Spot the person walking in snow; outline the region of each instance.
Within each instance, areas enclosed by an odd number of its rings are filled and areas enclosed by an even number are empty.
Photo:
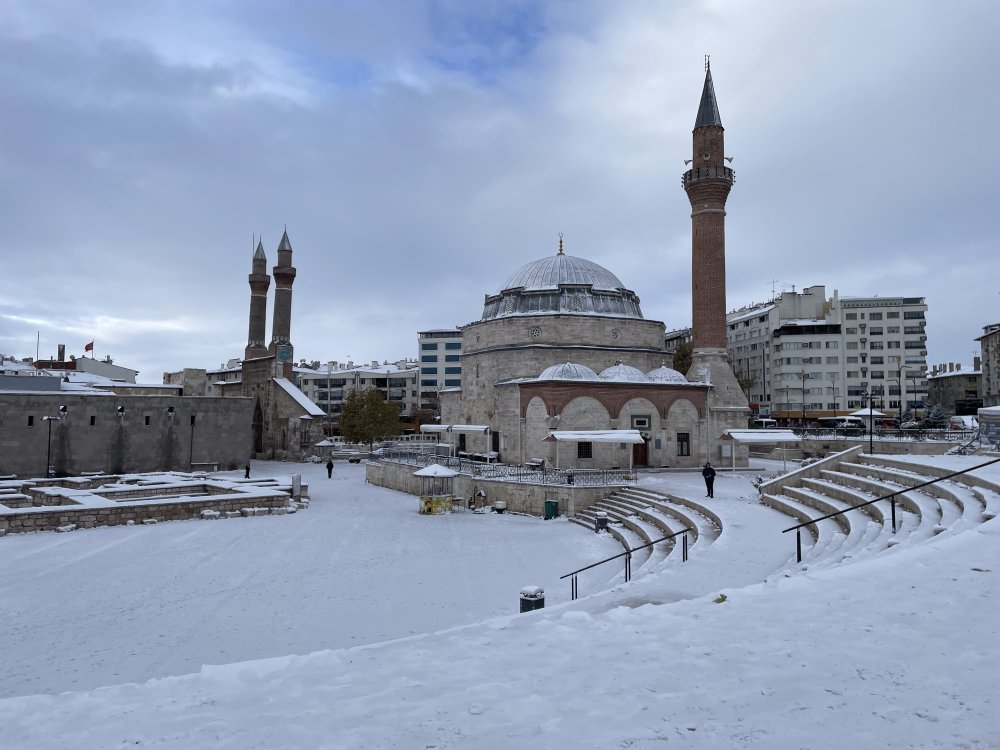
[[[328,478],[332,478],[332,474],[334,466],[332,459],[329,459],[325,465],[328,472]]]
[[[715,469],[711,466],[710,462],[706,462],[702,472],[706,485],[707,493],[707,497],[714,498],[714,482],[716,474]]]
[[[250,478],[251,466],[247,463],[244,468],[245,468],[245,478],[248,479]]]

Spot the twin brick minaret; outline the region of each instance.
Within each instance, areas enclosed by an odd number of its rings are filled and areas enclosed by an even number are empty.
[[[272,327],[272,338],[269,346],[265,346],[267,294],[271,278],[266,273],[266,258],[261,241],[257,246],[253,258],[249,283],[251,291],[248,343],[245,349],[244,360],[271,355],[276,357],[281,365],[290,366],[293,353],[290,338],[292,291],[296,270],[292,265],[292,249],[286,230],[282,237],[277,250],[277,263],[272,270],[275,286],[275,297]]]
[[[733,170],[726,166],[724,134],[710,70],[706,61],[706,75],[700,104],[693,132],[693,151],[689,170],[684,173],[682,181],[692,208],[692,326],[693,342],[692,365],[687,375],[690,381],[711,383],[709,426],[710,439],[717,439],[726,428],[747,427],[748,401],[732,370],[726,346],[725,205],[735,179]]]

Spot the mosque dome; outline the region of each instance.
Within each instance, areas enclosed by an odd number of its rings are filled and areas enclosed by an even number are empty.
[[[672,384],[689,384],[688,380],[683,374],[678,371],[664,366],[662,366],[653,370],[646,374],[647,379],[652,382]]]
[[[524,315],[569,314],[592,315],[642,319],[638,295],[627,289],[615,274],[592,261],[564,254],[561,240],[557,255],[542,258],[526,264],[504,282],[499,292],[486,297],[482,320]]]
[[[537,379],[542,380],[571,380],[594,381],[598,380],[597,374],[587,366],[567,362],[551,366],[542,372]]]
[[[642,383],[649,382],[646,375],[640,370],[634,367],[620,363],[615,365],[604,370],[599,377],[601,380],[614,382],[627,382]]]

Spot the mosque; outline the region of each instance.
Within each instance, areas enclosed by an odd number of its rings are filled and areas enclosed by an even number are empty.
[[[721,440],[726,430],[747,427],[748,400],[736,381],[726,349],[725,250],[725,204],[735,178],[724,154],[724,132],[708,64],[693,134],[693,152],[682,181],[692,208],[692,291],[693,351],[691,369],[685,374],[665,366],[664,323],[643,318],[639,298],[613,272],[591,261],[565,254],[561,238],[557,254],[529,262],[508,278],[495,293],[487,294],[481,319],[462,327],[462,386],[441,391],[441,423],[455,425],[459,450],[487,454],[507,463],[544,462],[566,468],[599,468],[615,466],[696,467],[707,461],[746,464],[746,454],[731,456],[733,442]],[[600,434],[610,430],[637,430],[643,442],[621,443]],[[559,448],[551,433],[573,433],[572,444]]]

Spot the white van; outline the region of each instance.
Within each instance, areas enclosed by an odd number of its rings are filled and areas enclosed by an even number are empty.
[[[768,418],[754,418],[750,424],[752,429],[774,429],[778,426],[776,420]]]

